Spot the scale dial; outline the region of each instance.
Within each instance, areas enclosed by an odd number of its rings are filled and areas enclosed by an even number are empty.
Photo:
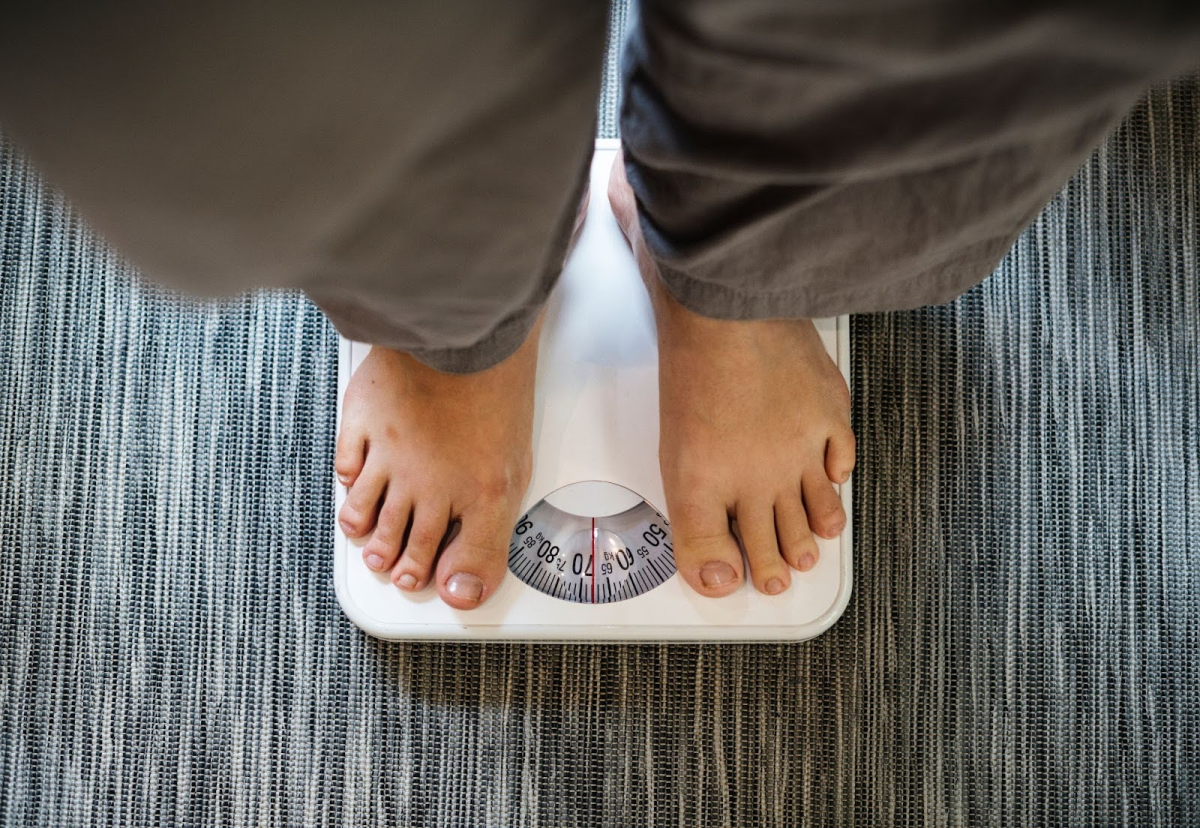
[[[509,568],[522,582],[544,593],[570,602],[600,604],[624,600],[643,594],[669,579],[676,572],[669,523],[661,513],[634,492],[617,484],[600,481],[586,481],[562,487],[535,504],[516,524],[509,547]]]

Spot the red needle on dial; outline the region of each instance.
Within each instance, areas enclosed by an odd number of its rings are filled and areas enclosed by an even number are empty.
[[[595,517],[592,518],[591,545],[591,585],[592,597],[591,602],[595,604],[595,540],[596,536],[595,523]]]

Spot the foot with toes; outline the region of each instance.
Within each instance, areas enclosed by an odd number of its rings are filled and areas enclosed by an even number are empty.
[[[678,572],[699,594],[717,597],[735,592],[747,577],[764,594],[778,594],[789,588],[791,570],[809,571],[820,554],[814,536],[834,538],[845,528],[846,516],[834,485],[848,479],[855,462],[855,446],[850,424],[850,397],[844,378],[827,353],[811,320],[723,321],[700,316],[681,306],[665,288],[640,232],[635,199],[626,178],[620,153],[610,175],[609,197],[616,218],[631,246],[652,301],[658,334],[660,403],[660,462]],[[735,519],[749,573],[730,524]]]
[[[339,481],[350,489],[338,519],[343,531],[351,538],[370,536],[361,553],[368,568],[387,575],[398,588],[414,593],[434,580],[440,597],[452,607],[472,610],[494,594],[505,575],[509,539],[530,478],[533,405],[540,321],[516,354],[486,371],[465,375],[443,374],[400,352],[374,347],[353,376],[346,393],[335,464]]]

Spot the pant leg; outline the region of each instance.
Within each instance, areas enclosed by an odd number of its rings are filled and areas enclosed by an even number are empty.
[[[639,203],[642,229],[669,291],[692,311],[718,318],[808,317],[913,307],[947,301],[989,275],[1019,234],[1151,83],[1198,61],[1196,15],[1149,3],[1110,11],[1100,4],[999,4],[921,0],[903,4],[794,2],[790,0],[643,0],[623,57],[625,92],[620,121],[628,176]]]
[[[590,160],[608,10],[594,1],[528,0],[498,4],[445,0],[285,2],[281,0],[233,0],[165,5],[141,1],[117,4],[45,3],[7,11],[0,32],[0,124],[110,242],[152,278],[204,294],[225,294],[259,286],[305,289],[346,336],[407,351],[440,370],[462,372],[483,369],[507,356],[522,342],[557,275]]]

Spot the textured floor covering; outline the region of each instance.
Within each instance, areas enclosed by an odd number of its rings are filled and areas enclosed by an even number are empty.
[[[0,147],[0,683],[0,823],[7,826],[324,825],[863,825],[1200,825],[1200,282],[1196,277],[1199,84],[1191,78],[1157,90],[1046,210],[991,279],[951,306],[857,318],[854,327],[855,422],[861,444],[857,481],[855,595],[843,619],[820,639],[801,645],[624,646],[410,645],[375,642],[344,621],[332,592],[329,481],[334,426],[336,337],[317,312],[297,296],[251,297],[215,308],[191,304],[140,287],[8,145]]]

